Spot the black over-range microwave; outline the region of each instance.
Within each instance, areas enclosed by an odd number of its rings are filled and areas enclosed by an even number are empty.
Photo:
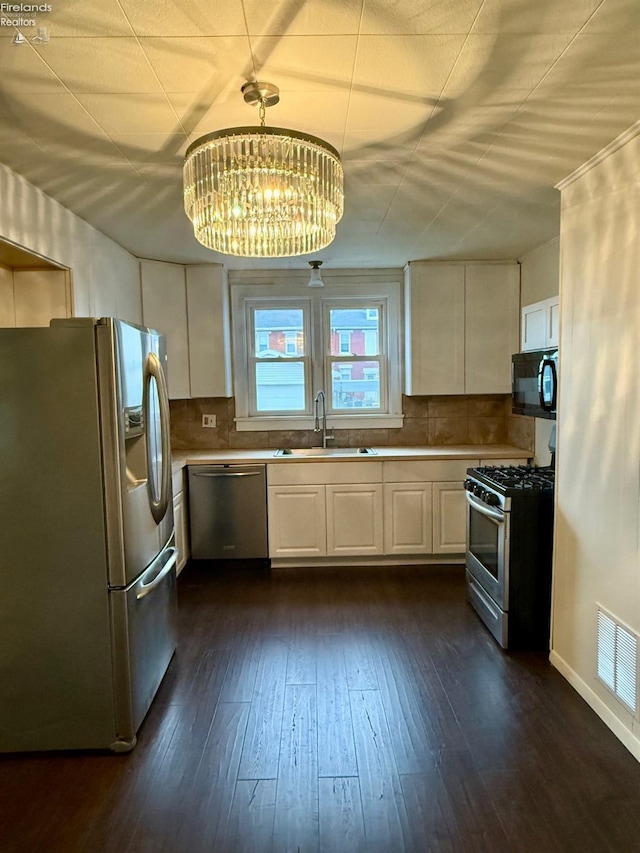
[[[512,355],[512,413],[555,420],[558,383],[558,349],[553,349],[518,353]]]

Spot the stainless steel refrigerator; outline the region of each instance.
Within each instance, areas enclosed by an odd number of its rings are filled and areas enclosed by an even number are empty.
[[[106,748],[126,752],[136,744],[136,735],[174,653],[176,632],[176,551],[174,540],[165,343],[162,334],[111,318],[54,320],[49,328],[3,328],[0,337],[0,751]]]

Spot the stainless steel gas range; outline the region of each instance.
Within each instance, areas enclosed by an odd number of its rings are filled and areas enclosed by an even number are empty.
[[[465,484],[467,503],[467,533],[466,576],[469,601],[501,646],[506,649],[539,650],[549,649],[553,520],[554,469],[529,466],[488,467],[468,468]]]

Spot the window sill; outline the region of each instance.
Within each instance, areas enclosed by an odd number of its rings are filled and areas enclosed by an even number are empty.
[[[235,426],[237,431],[271,431],[312,430],[314,426],[314,417],[291,417],[265,417],[235,418]],[[327,416],[327,429],[371,429],[402,428],[405,415],[372,414],[368,415],[355,415]]]

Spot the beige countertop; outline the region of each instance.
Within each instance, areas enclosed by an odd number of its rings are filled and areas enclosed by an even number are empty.
[[[421,447],[376,447],[376,455],[354,454],[341,455],[338,453],[314,456],[275,456],[275,449],[182,450],[172,453],[173,473],[177,472],[186,465],[197,464],[264,463],[275,464],[289,464],[293,461],[309,463],[319,463],[341,461],[358,462],[396,460],[477,459],[490,460],[494,459],[525,460],[533,456],[533,452],[509,445],[470,445],[444,446]],[[339,451],[348,448],[334,448]]]

